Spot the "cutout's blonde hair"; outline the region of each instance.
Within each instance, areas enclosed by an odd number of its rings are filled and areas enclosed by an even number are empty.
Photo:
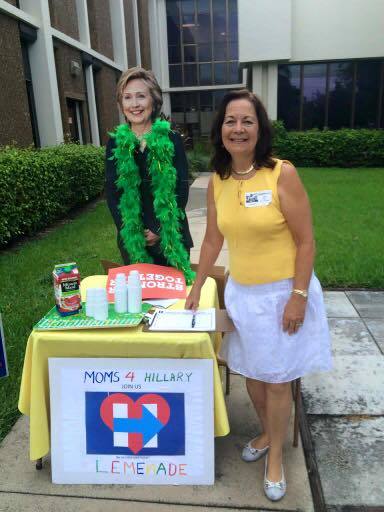
[[[124,72],[118,81],[116,93],[118,103],[122,110],[122,99],[124,90],[130,80],[141,79],[148,86],[152,99],[152,120],[156,119],[160,114],[161,108],[163,103],[162,92],[153,72],[140,67],[133,67]]]

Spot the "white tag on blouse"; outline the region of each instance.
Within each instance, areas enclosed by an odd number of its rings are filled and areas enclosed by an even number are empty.
[[[245,192],[245,207],[260,207],[269,205],[272,201],[272,190],[262,190],[264,191],[252,192]]]

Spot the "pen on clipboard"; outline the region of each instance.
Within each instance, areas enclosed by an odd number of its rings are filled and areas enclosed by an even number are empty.
[[[158,313],[159,312],[155,312],[154,315],[153,315],[151,320],[149,324],[149,327],[153,327],[152,326],[156,317]]]
[[[195,326],[196,320],[196,311],[194,311],[192,316],[191,327],[192,328],[196,327]]]

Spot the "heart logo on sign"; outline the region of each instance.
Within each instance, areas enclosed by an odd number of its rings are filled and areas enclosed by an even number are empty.
[[[126,437],[126,447],[136,454],[156,435],[165,427],[169,420],[170,416],[170,408],[167,402],[162,396],[155,394],[147,394],[143,395],[135,401],[130,397],[123,393],[114,393],[105,398],[100,407],[100,415],[103,422],[114,434],[114,436],[119,435],[119,439]],[[121,441],[117,446],[122,446]],[[154,415],[152,411],[156,411]]]

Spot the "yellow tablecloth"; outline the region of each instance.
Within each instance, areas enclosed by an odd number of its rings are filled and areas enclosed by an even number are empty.
[[[229,433],[229,426],[219,371],[215,357],[218,348],[219,336],[206,333],[176,333],[142,332],[142,326],[135,328],[124,328],[57,331],[32,331],[27,344],[18,406],[20,411],[30,417],[30,460],[36,460],[47,454],[50,447],[50,416],[48,362],[48,357],[67,357],[142,358],[193,358],[214,359],[214,406],[215,436],[223,436]],[[200,308],[214,307],[217,303],[216,282],[209,277],[202,290]],[[83,280],[81,287],[83,297],[88,286],[105,286],[107,276],[91,276]],[[184,307],[184,300],[180,300],[171,309],[180,309]]]

